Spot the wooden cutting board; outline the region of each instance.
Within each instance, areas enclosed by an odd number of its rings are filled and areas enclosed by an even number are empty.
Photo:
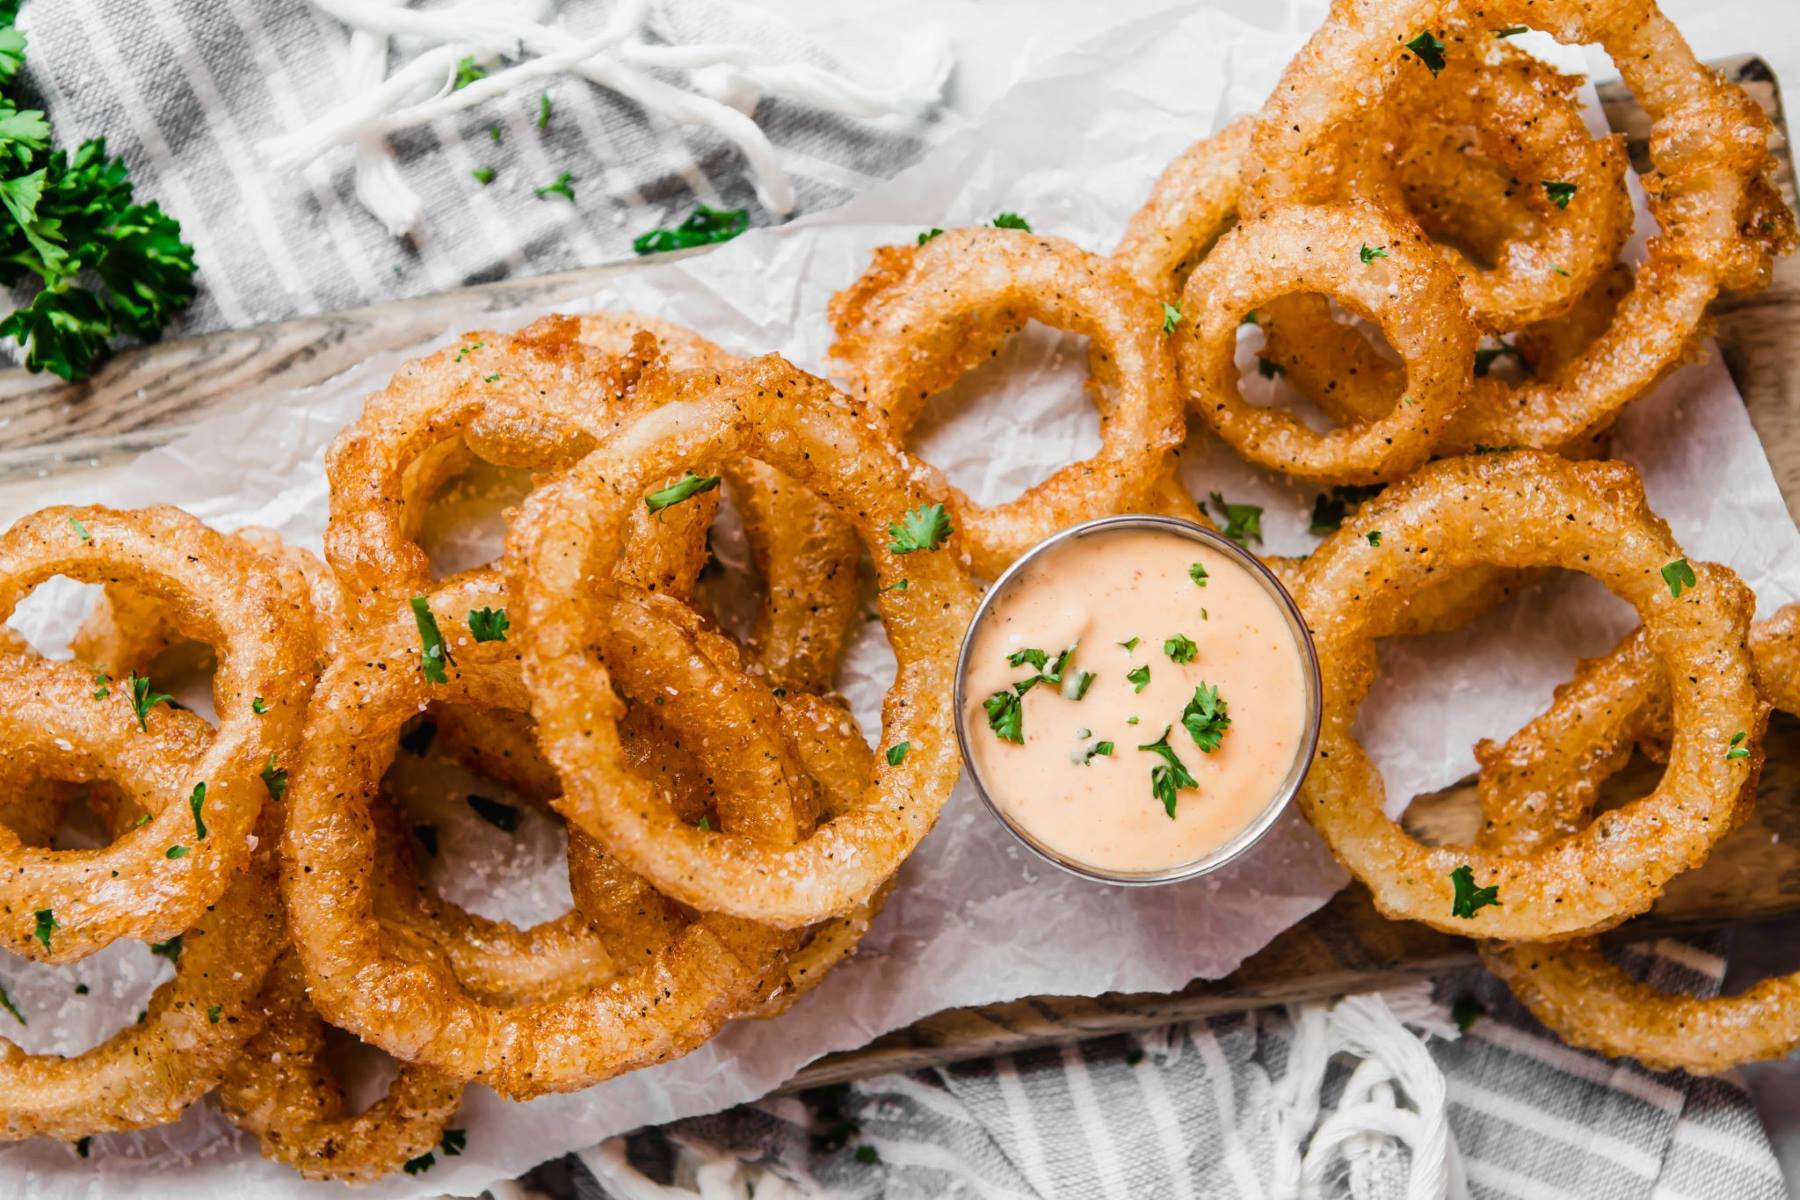
[[[26,508],[46,477],[63,484],[163,444],[205,418],[277,392],[318,384],[377,353],[406,349],[527,304],[545,312],[590,296],[597,282],[636,264],[626,263],[490,285],[155,345],[119,354],[96,378],[77,386],[16,369],[0,372],[0,505]],[[1048,997],[939,1013],[855,1051],[829,1056],[804,1069],[789,1086],[797,1088],[1280,1003],[1388,987],[1474,964],[1473,943],[1376,914],[1365,890],[1353,885],[1220,981],[1196,981],[1176,994]],[[1756,816],[1722,843],[1704,869],[1680,877],[1652,912],[1614,935],[1633,938],[1800,910],[1800,722],[1780,716],[1771,724]],[[1800,330],[1800,259],[1798,255],[1779,262],[1769,289],[1723,300],[1715,306],[1718,342],[1766,448],[1791,512],[1800,517]],[[1414,802],[1404,823],[1427,842],[1467,841],[1478,819],[1472,787],[1466,783]],[[1780,188],[1789,205],[1795,204],[1794,179],[1776,81],[1762,60],[1745,56],[1713,64],[1762,103],[1779,128]],[[1648,122],[1620,84],[1599,87],[1610,124],[1625,133],[1637,166],[1644,167]],[[1642,795],[1657,778],[1653,764],[1636,763],[1612,784],[1620,796]]]

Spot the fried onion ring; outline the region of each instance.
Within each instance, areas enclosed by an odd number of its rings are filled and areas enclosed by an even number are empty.
[[[1006,229],[971,228],[946,231],[921,246],[882,246],[864,276],[832,299],[829,316],[837,336],[830,352],[858,395],[897,438],[913,427],[926,401],[986,359],[1030,318],[1091,337],[1090,364],[1100,415],[1101,450],[1093,458],[1066,465],[1013,500],[991,507],[979,506],[958,490],[950,489],[953,519],[978,574],[992,578],[1034,543],[1080,520],[1142,508],[1185,432],[1158,301],[1141,291],[1120,267],[1059,238]]]
[[[1783,1057],[1800,1045],[1800,973],[1767,978],[1737,994],[1704,999],[1663,992],[1633,979],[1603,955],[1597,940],[1585,938],[1556,943],[1483,943],[1483,963],[1506,983],[1535,1016],[1568,1043],[1616,1057],[1633,1057],[1652,1069],[1713,1073],[1750,1061]],[[1503,849],[1537,845],[1579,828],[1591,814],[1600,784],[1628,760],[1634,741],[1667,739],[1671,717],[1666,687],[1648,639],[1640,629],[1605,656],[1582,663],[1572,680],[1559,688],[1551,707],[1502,746],[1482,745],[1479,789],[1485,819],[1482,845]],[[1750,643],[1760,687],[1777,709],[1800,713],[1800,605],[1790,605],[1751,630]],[[1747,761],[1761,754],[1746,738]]]
[[[944,495],[925,488],[933,475],[901,450],[879,440],[854,404],[822,382],[771,356],[690,384],[691,397],[646,414],[560,479],[526,499],[508,535],[509,589],[522,607],[524,666],[542,746],[565,784],[557,809],[660,891],[691,906],[794,929],[849,911],[870,897],[932,826],[960,766],[947,711],[956,645],[973,610],[974,588],[954,554],[935,549],[896,554],[884,530]],[[770,845],[731,831],[701,831],[685,825],[625,759],[615,724],[621,711],[608,667],[592,655],[623,605],[609,595],[580,605],[571,599],[613,576],[629,514],[641,504],[656,471],[745,452],[798,479],[853,523],[871,550],[884,589],[877,598],[900,666],[884,707],[883,743],[910,742],[912,751],[897,765],[878,756],[860,802],[791,846]],[[579,524],[562,514],[582,512]]]
[[[97,685],[93,673],[72,663],[11,656],[0,658],[9,703],[0,714],[0,743],[14,759],[58,761],[66,744],[81,747],[80,762],[63,764],[79,778],[158,778],[163,790],[139,798],[152,820],[96,850],[61,850],[23,846],[10,831],[0,830],[0,948],[41,961],[72,962],[121,937],[160,942],[198,924],[251,857],[252,831],[268,794],[260,773],[270,761],[286,762],[295,744],[313,682],[312,616],[303,596],[288,594],[271,562],[172,507],[124,511],[92,508],[47,508],[18,521],[0,537],[0,613],[8,615],[34,586],[55,574],[93,583],[121,580],[162,604],[181,633],[214,646],[219,654],[212,695],[221,719],[215,736],[196,760],[156,767],[156,728],[178,716],[167,707],[147,707],[141,729],[127,680]],[[54,934],[40,939],[35,913],[53,912]],[[190,795],[203,783],[202,816],[190,811]]]
[[[1468,394],[1477,337],[1458,298],[1456,279],[1417,227],[1401,226],[1374,208],[1358,206],[1289,207],[1227,233],[1188,278],[1180,309],[1191,317],[1174,335],[1182,384],[1192,409],[1247,461],[1306,478],[1366,483],[1395,479],[1423,463]],[[1376,321],[1407,364],[1407,391],[1384,417],[1318,434],[1285,410],[1252,407],[1239,394],[1234,357],[1237,331],[1245,313],[1291,292],[1325,293],[1365,319]],[[1384,246],[1385,258],[1358,252]]]
[[[1513,940],[1554,940],[1603,930],[1647,908],[1674,875],[1698,863],[1741,815],[1754,785],[1756,762],[1726,757],[1734,733],[1758,738],[1767,712],[1756,694],[1745,637],[1753,604],[1746,588],[1723,567],[1696,565],[1699,583],[1673,597],[1660,571],[1682,555],[1663,522],[1648,511],[1636,473],[1620,463],[1577,463],[1530,451],[1439,461],[1367,504],[1315,553],[1296,598],[1309,623],[1322,666],[1324,713],[1316,760],[1299,794],[1301,807],[1342,863],[1369,886],[1379,911],[1457,934]],[[1403,619],[1402,600],[1425,581],[1476,563],[1514,568],[1562,565],[1592,576],[1637,608],[1657,659],[1681,665],[1667,674],[1675,719],[1667,776],[1654,793],[1600,818],[1574,836],[1518,854],[1421,845],[1383,813],[1383,780],[1351,732],[1355,714],[1375,675],[1374,643]],[[1466,865],[1478,887],[1497,886],[1499,902],[1456,917],[1452,873]]]

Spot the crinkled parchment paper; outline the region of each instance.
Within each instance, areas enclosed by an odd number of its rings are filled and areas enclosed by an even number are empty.
[[[960,785],[857,957],[778,1021],[739,1023],[687,1058],[579,1093],[515,1106],[473,1087],[462,1112],[468,1150],[416,1178],[400,1176],[360,1192],[369,1197],[472,1193],[547,1158],[640,1125],[721,1108],[763,1094],[821,1053],[852,1047],[935,1010],[1044,993],[1165,990],[1224,973],[1334,893],[1345,877],[1297,816],[1226,872],[1187,885],[1141,890],[1105,888],[1064,876],[1023,852]],[[1260,0],[1171,11],[1133,23],[1039,68],[974,124],[951,135],[920,165],[840,210],[746,236],[703,257],[637,270],[597,290],[589,306],[631,308],[684,322],[738,352],[779,351],[814,371],[825,367],[827,299],[861,272],[873,246],[1015,210],[1041,230],[1107,250],[1167,160],[1192,140],[1258,104],[1319,13]],[[1361,724],[1390,786],[1389,811],[1470,771],[1475,739],[1508,734],[1541,706],[1578,656],[1603,651],[1632,620],[1621,604],[1577,580],[1557,580],[1460,634],[1386,648],[1383,676]],[[1730,563],[1756,587],[1767,610],[1800,594],[1800,544],[1732,383],[1716,362],[1683,370],[1620,420],[1615,447],[1642,470],[1653,502],[1693,556]],[[34,501],[175,502],[222,528],[262,523],[316,549],[327,510],[321,451],[400,361],[389,355],[324,385],[221,418],[70,495],[52,481]],[[980,500],[1005,497],[1098,444],[1079,341],[1034,329],[930,412],[914,443]],[[36,1196],[304,1196],[342,1189],[301,1183],[228,1130],[208,1103],[170,1129],[93,1139],[89,1159],[42,1140],[0,1149],[0,1193]],[[130,1019],[166,963],[123,945],[69,969],[0,961],[0,973],[33,1022],[22,1032],[0,1017],[0,1030],[32,1049],[79,1050]],[[479,839],[478,853],[507,849],[504,885],[438,868],[439,886],[485,913],[538,919],[566,903],[552,827],[504,848],[489,830],[445,835],[445,854]],[[1266,550],[1301,551],[1315,490],[1258,474],[1199,443],[1186,455],[1189,488],[1265,505]],[[878,625],[864,626],[839,682],[868,728],[892,667]],[[73,587],[43,589],[18,620],[46,649],[62,643],[87,596]],[[496,325],[519,325],[539,314],[521,311]],[[76,980],[90,981],[89,997],[71,997]]]

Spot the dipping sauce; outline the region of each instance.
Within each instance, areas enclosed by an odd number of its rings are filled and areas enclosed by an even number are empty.
[[[1296,788],[1316,735],[1314,666],[1289,609],[1270,581],[1226,551],[1149,517],[1099,521],[1036,551],[997,584],[965,647],[962,727],[976,781],[1004,818],[1032,844],[1055,859],[1108,876],[1151,876],[1202,861],[1245,832]]]

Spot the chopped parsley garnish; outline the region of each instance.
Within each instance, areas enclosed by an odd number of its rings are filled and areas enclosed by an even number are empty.
[[[1266,379],[1273,379],[1285,374],[1285,368],[1279,364],[1261,355],[1257,355],[1257,367],[1259,375]]]
[[[4,1008],[8,1012],[23,1026],[28,1024],[24,1015],[5,989],[4,985],[0,985],[0,1008]]]
[[[264,715],[268,710],[268,706],[264,698],[260,696],[254,697],[251,705],[253,712],[257,715]]]
[[[165,858],[172,860],[180,859],[184,857],[189,853],[189,849],[184,845],[175,845],[168,848],[165,852]]]
[[[1031,232],[1031,226],[1022,216],[1011,212],[1002,212],[995,217],[991,223],[994,228],[1014,229]]]
[[[886,759],[889,765],[894,766],[902,765],[911,747],[910,741],[906,740],[891,747],[886,751]]]
[[[923,246],[940,235],[945,231],[942,228],[934,227],[917,234],[917,246]]]
[[[1212,492],[1209,497],[1226,522],[1223,532],[1226,537],[1246,548],[1250,541],[1261,543],[1260,519],[1264,510],[1261,506],[1227,503],[1220,493]]]
[[[516,831],[520,820],[521,813],[518,807],[475,794],[469,794],[466,798],[467,805],[484,820],[505,832],[512,833]]]
[[[434,825],[421,823],[412,826],[412,834],[430,857],[436,857],[438,853],[438,837],[437,830]]]
[[[1405,43],[1406,49],[1410,50],[1435,78],[1447,64],[1444,57],[1445,44],[1428,30],[1421,30],[1413,39]]]
[[[486,77],[488,72],[478,64],[473,55],[463,57],[457,62],[451,90],[458,90]]]
[[[490,384],[498,382],[502,377],[500,373],[496,372],[487,375],[483,377],[483,381]]]
[[[1495,38],[1507,38],[1528,32],[1530,27],[1522,25],[1514,25],[1505,27],[1494,32]]]
[[[1177,634],[1165,640],[1163,647],[1165,654],[1175,663],[1187,663],[1193,661],[1197,653],[1197,644],[1184,635]]]
[[[1474,443],[1473,454],[1480,455],[1507,453],[1519,449],[1519,445],[1513,444],[1491,446],[1480,443]]]
[[[1457,998],[1452,1005],[1451,1014],[1453,1022],[1461,1033],[1467,1033],[1477,1020],[1486,1015],[1487,1010],[1479,1000],[1472,996],[1465,995]]]
[[[204,840],[207,836],[207,828],[203,818],[202,811],[206,796],[206,783],[202,781],[197,783],[192,791],[188,802],[194,821],[197,840]]]
[[[1172,333],[1183,318],[1181,311],[1178,306],[1170,304],[1165,301],[1161,304],[1163,314],[1162,331],[1166,334]]]
[[[423,676],[428,683],[443,684],[447,682],[446,665],[454,665],[455,661],[448,648],[426,598],[422,596],[413,596],[410,601],[422,647],[420,665]]]
[[[1380,547],[1382,535],[1380,531],[1368,531],[1365,536],[1368,543],[1371,547]]]
[[[492,142],[496,144],[500,144],[502,140],[502,134],[500,128],[496,125],[489,127],[489,135]]]
[[[1561,266],[1557,264],[1552,264],[1552,270],[1561,277],[1569,277],[1569,272]]]
[[[1135,716],[1128,717],[1126,723],[1130,726],[1134,726],[1139,724],[1140,718],[1134,715]]]
[[[417,1175],[429,1170],[435,1165],[436,1160],[434,1154],[430,1152],[406,1160],[403,1165],[403,1170],[410,1175]]]
[[[209,1023],[215,1025],[219,1023],[223,1005],[215,1005],[207,1007],[207,1015]]]
[[[485,607],[481,609],[470,610],[468,614],[468,626],[475,642],[480,643],[496,641],[505,641],[510,622],[504,608]]]
[[[1141,639],[1135,636],[1125,641],[1122,641],[1117,644],[1126,649],[1128,653],[1134,651],[1136,647],[1140,644]]]
[[[93,696],[94,700],[102,700],[110,696],[110,676],[103,672],[95,673],[94,680],[97,686]]]
[[[1259,319],[1256,310],[1252,309],[1242,319],[1240,324],[1259,325]]]
[[[995,693],[983,703],[990,726],[999,738],[1019,744],[1023,744],[1022,727],[1022,708],[1019,694],[1009,687]]]
[[[863,1164],[872,1165],[880,1162],[880,1154],[874,1146],[866,1145],[859,1145],[854,1152],[855,1161]]]
[[[546,128],[552,112],[552,106],[550,98],[547,93],[541,93],[537,126],[540,130]]]
[[[1371,264],[1375,259],[1385,259],[1390,257],[1385,246],[1370,247],[1365,243],[1359,247],[1359,259],[1365,265]]]
[[[147,717],[151,709],[159,704],[165,704],[174,700],[171,695],[151,691],[149,678],[130,674],[128,680],[134,712],[142,730],[147,732]]]
[[[1101,740],[1085,748],[1078,748],[1072,756],[1072,760],[1080,765],[1088,765],[1095,756],[1113,756],[1115,745],[1111,740]],[[1089,731],[1083,730],[1077,735],[1084,738],[1089,736]]]
[[[877,588],[878,592],[897,591],[904,591],[908,590],[909,584],[909,579],[903,578],[892,584],[887,585]]]
[[[1673,598],[1679,598],[1684,590],[1695,588],[1697,581],[1695,573],[1686,558],[1672,561],[1661,568],[1661,574]]]
[[[272,753],[261,771],[261,777],[267,791],[273,800],[279,801],[284,797],[288,782],[288,771],[277,766],[275,757]]]
[[[1096,676],[1095,672],[1083,671],[1076,671],[1068,674],[1063,680],[1062,694],[1065,699],[1080,701],[1089,690]]]
[[[51,949],[51,936],[53,931],[61,927],[51,909],[36,910],[34,916],[35,924],[33,936],[41,942],[47,952]]]
[[[77,534],[81,541],[88,542],[92,540],[91,535],[84,523],[74,517],[69,517],[68,522],[71,529]]]
[[[954,531],[943,504],[929,504],[908,510],[901,522],[889,524],[887,531],[891,538],[888,549],[895,554],[905,554],[921,550],[936,551]]]
[[[484,186],[490,184],[495,177],[495,170],[490,167],[484,166],[471,170],[471,176]]]
[[[1471,866],[1464,864],[1454,869],[1450,874],[1454,889],[1452,917],[1471,919],[1483,907],[1500,904],[1498,897],[1498,885],[1479,887],[1475,885]]]
[[[182,949],[182,935],[176,935],[166,941],[149,944],[149,951],[154,955],[167,958],[171,962],[178,962]]]
[[[1347,515],[1357,509],[1362,503],[1380,493],[1384,485],[1336,485],[1327,493],[1321,493],[1316,496],[1309,527],[1312,533],[1321,534],[1336,532]]]
[[[732,240],[750,228],[746,209],[717,209],[701,204],[677,226],[652,230],[634,239],[632,246],[635,253],[642,255],[671,251]]]
[[[1566,209],[1577,191],[1577,185],[1571,182],[1557,181],[1540,181],[1547,196],[1553,204],[1560,209]]]
[[[695,828],[703,832],[711,832],[711,827],[708,815],[703,813],[695,823]]]
[[[1495,361],[1502,358],[1511,358],[1516,361],[1522,371],[1529,372],[1530,367],[1517,347],[1511,344],[1503,343],[1497,346],[1478,348],[1475,352],[1473,375],[1478,378],[1487,377]]]
[[[1017,667],[1029,665],[1040,671],[1048,664],[1048,656],[1044,650],[1033,648],[1025,648],[1007,655],[1007,661],[1010,666]]]
[[[462,1129],[445,1129],[440,1140],[440,1147],[447,1156],[459,1156],[466,1147],[467,1141],[466,1131]]]
[[[1127,672],[1126,679],[1134,685],[1134,693],[1141,693],[1147,686],[1151,678],[1150,666],[1142,665]]]
[[[1209,686],[1203,682],[1197,686],[1193,696],[1183,710],[1181,722],[1202,752],[1209,754],[1217,750],[1225,733],[1231,724],[1231,719],[1227,714],[1228,704],[1219,694],[1216,686]]]
[[[1741,761],[1750,757],[1750,749],[1742,743],[1747,739],[1747,731],[1740,730],[1734,734],[1730,740],[1725,756],[1728,761]]]
[[[89,987],[84,983],[78,983],[74,989],[75,994],[80,995],[85,995],[89,994]]]
[[[453,361],[457,363],[463,362],[466,356],[475,351],[485,347],[485,342],[478,341],[468,345],[464,346],[460,348],[455,356]]]
[[[1196,561],[1189,566],[1188,573],[1190,578],[1196,586],[1204,588],[1208,585],[1209,576],[1206,568],[1203,563]]]
[[[545,199],[553,195],[563,197],[572,203],[576,200],[574,191],[571,185],[573,178],[569,172],[561,172],[551,184],[533,190],[539,199]]]
[[[1175,819],[1178,790],[1198,788],[1197,781],[1186,768],[1168,742],[1170,727],[1165,727],[1163,734],[1156,742],[1138,745],[1139,750],[1157,754],[1165,761],[1151,770],[1152,794],[1162,803],[1169,818]]]
[[[645,503],[649,512],[655,513],[717,488],[721,481],[721,476],[698,476],[685,471],[681,478],[675,482],[646,496]]]

